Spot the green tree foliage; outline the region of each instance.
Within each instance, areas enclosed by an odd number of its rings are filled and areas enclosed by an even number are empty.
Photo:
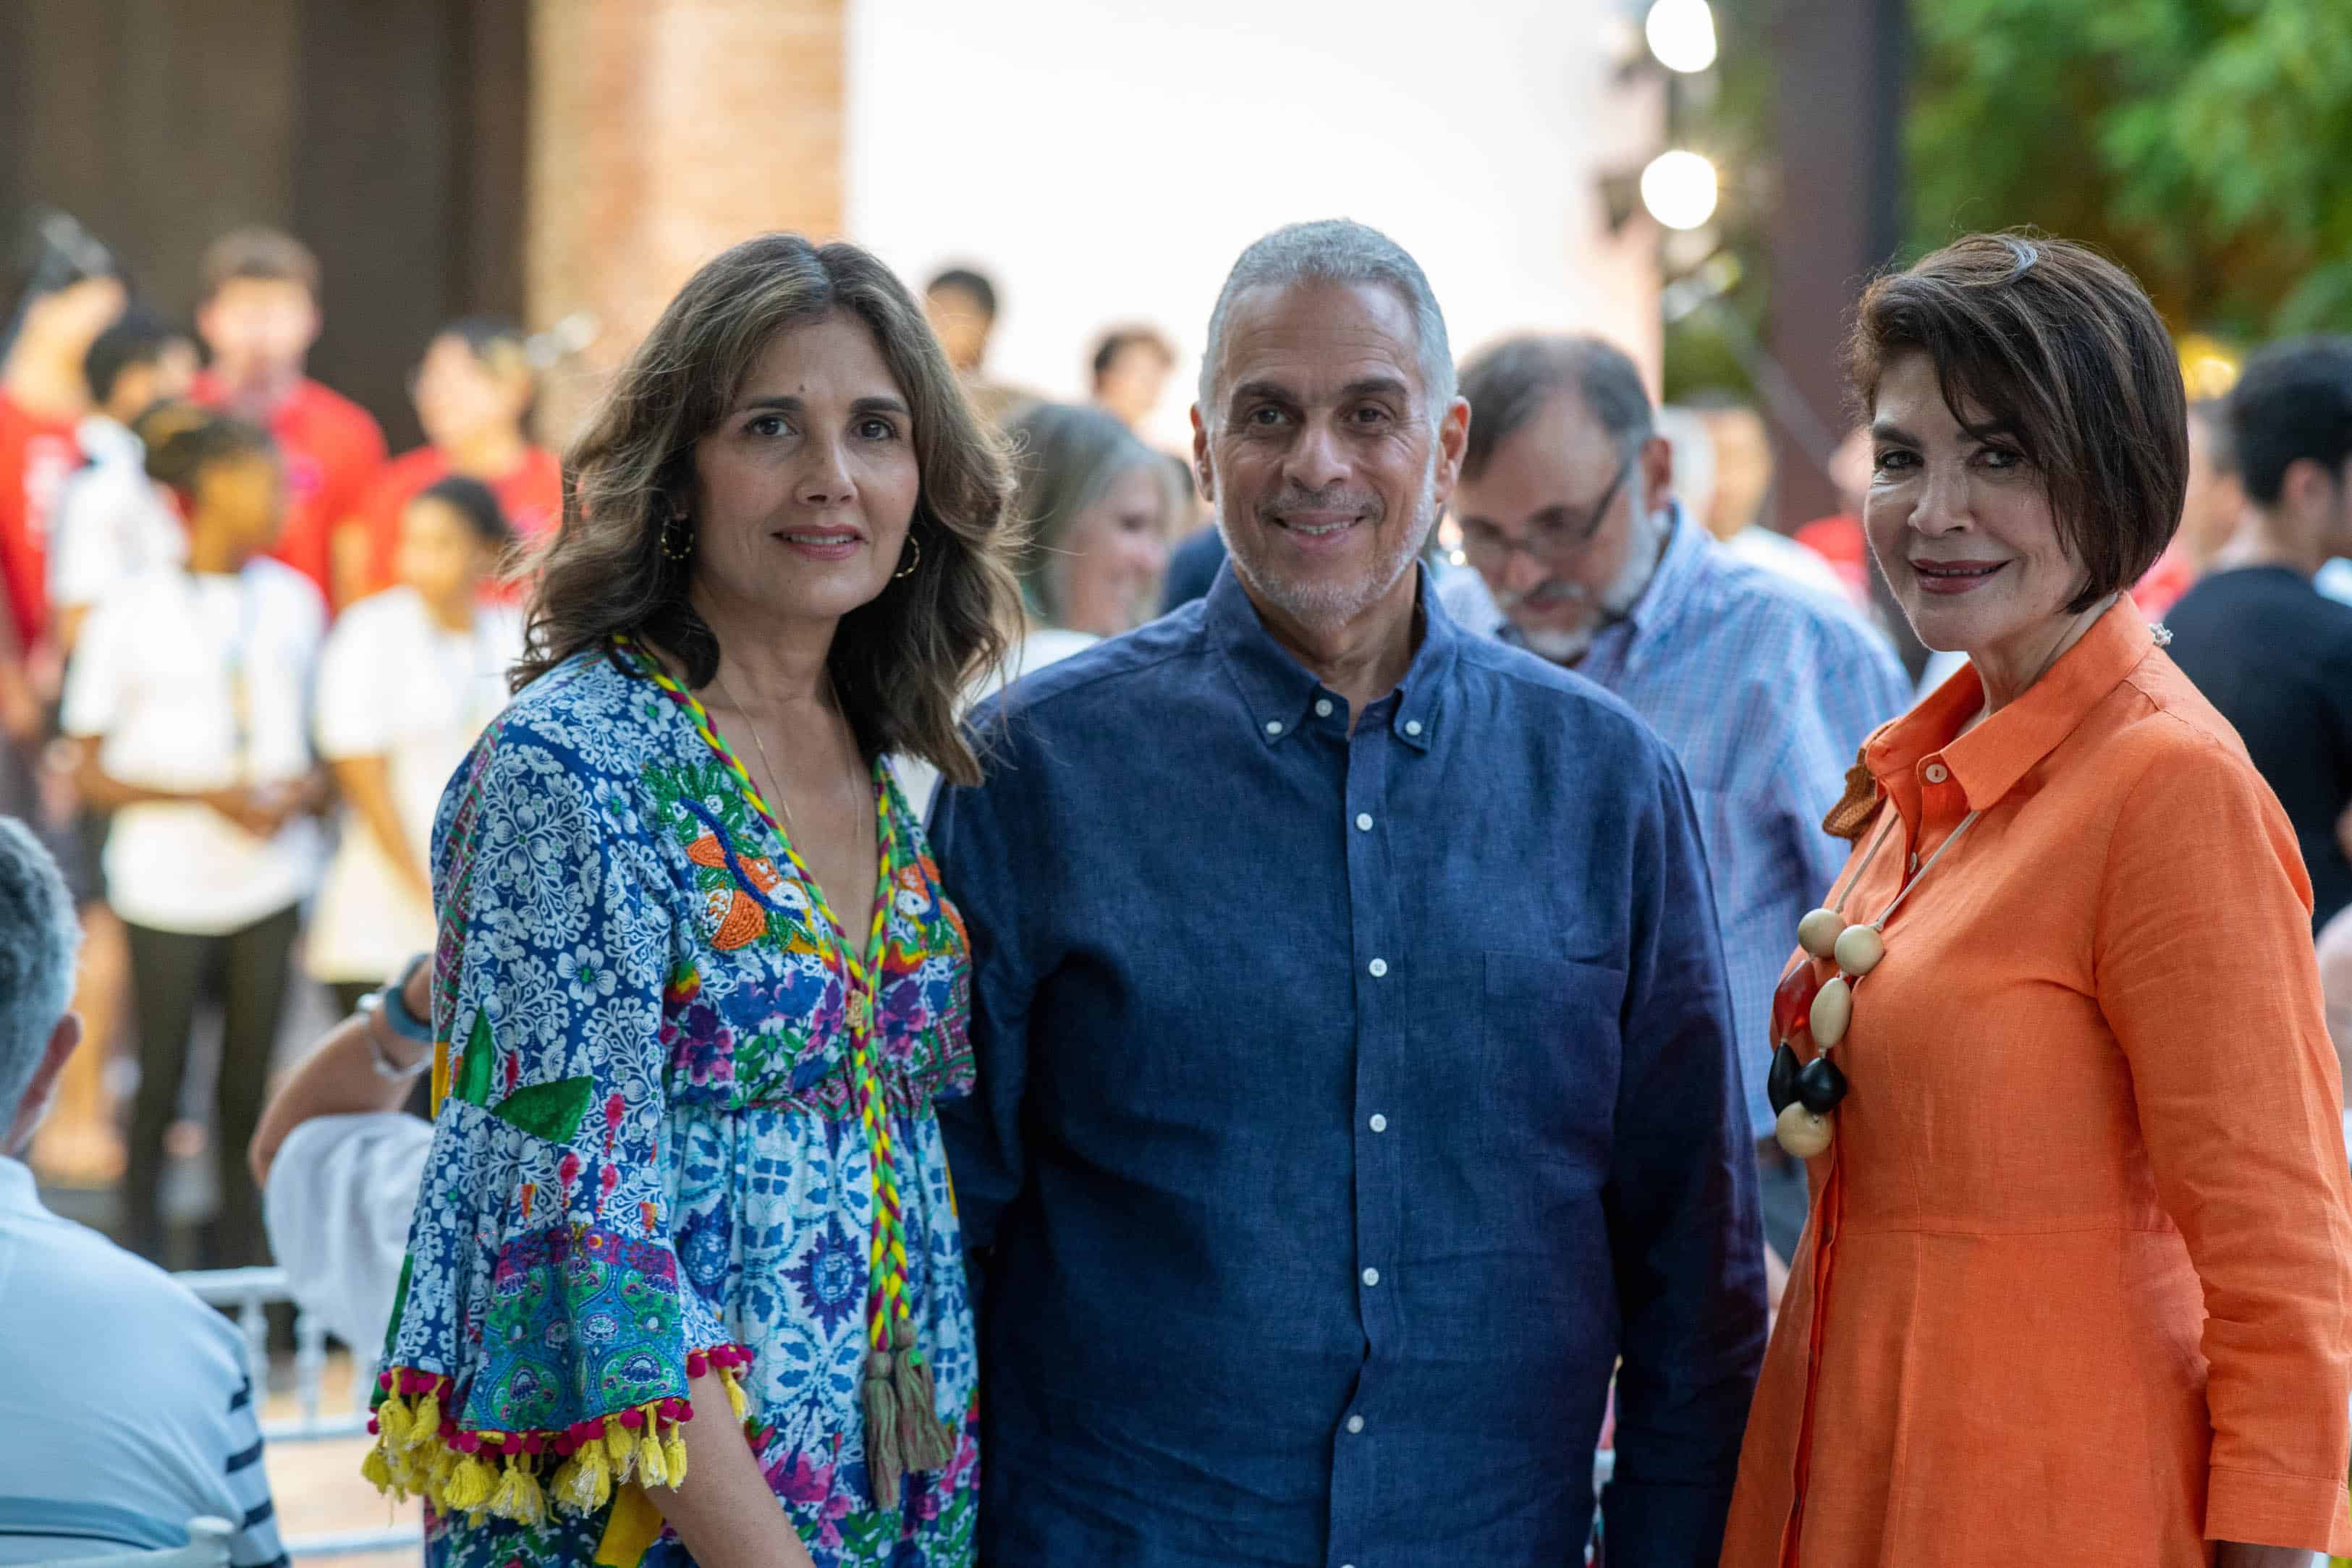
[[[2132,267],[2178,329],[2202,329],[2242,338],[2352,327],[2352,0],[1913,0],[1916,65],[1906,145],[1911,243],[1921,251],[1967,230],[2029,224],[2100,246]]]

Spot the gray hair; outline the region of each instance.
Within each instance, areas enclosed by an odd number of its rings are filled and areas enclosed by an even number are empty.
[[[1501,443],[1516,433],[1557,394],[1573,392],[1624,460],[1630,461],[1655,433],[1655,415],[1639,371],[1627,354],[1602,339],[1584,335],[1525,335],[1504,340],[1478,352],[1463,368],[1462,391],[1472,405],[1473,416],[1462,469],[1464,478],[1475,481]]]
[[[19,819],[0,817],[0,1129],[14,1117],[50,1037],[70,1005],[80,935],[72,901],[55,861]]]
[[[1224,332],[1237,298],[1253,287],[1309,282],[1378,285],[1391,289],[1409,307],[1414,318],[1420,373],[1431,424],[1439,423],[1456,393],[1455,373],[1444,320],[1423,272],[1409,253],[1378,230],[1349,219],[1328,219],[1286,225],[1256,240],[1242,253],[1228,276],[1213,309],[1202,361],[1199,397],[1204,421],[1213,427],[1221,417],[1216,392]]]

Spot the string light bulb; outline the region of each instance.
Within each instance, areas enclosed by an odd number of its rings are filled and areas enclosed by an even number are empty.
[[[1717,40],[1709,0],[1656,0],[1648,12],[1643,30],[1651,52],[1667,69],[1685,74],[1703,72],[1713,65],[1717,56]]]
[[[1715,214],[1719,197],[1717,168],[1704,155],[1677,149],[1659,155],[1643,169],[1638,184],[1644,207],[1662,225],[1679,231],[1703,227]]]

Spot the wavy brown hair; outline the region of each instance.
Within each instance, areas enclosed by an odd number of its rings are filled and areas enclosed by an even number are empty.
[[[908,403],[921,487],[908,535],[920,552],[913,571],[841,619],[827,660],[844,712],[868,759],[889,751],[921,758],[955,783],[977,783],[979,761],[956,723],[960,695],[971,680],[1003,657],[1019,617],[1007,472],[1001,442],[975,415],[918,304],[897,277],[867,251],[843,242],[818,246],[793,234],[771,234],[738,244],[702,267],[677,294],[627,362],[564,458],[562,526],[535,561],[525,653],[511,677],[515,690],[579,653],[603,649],[616,632],[644,636],[682,662],[688,686],[709,685],[719,669],[719,641],[688,598],[691,562],[672,561],[663,549],[664,528],[691,497],[695,443],[720,423],[754,361],[777,333],[839,309],[864,320]]]

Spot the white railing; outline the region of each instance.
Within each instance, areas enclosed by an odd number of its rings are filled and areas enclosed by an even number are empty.
[[[261,1422],[261,1434],[269,1446],[363,1437],[375,1380],[373,1347],[351,1347],[351,1381],[348,1409],[330,1414],[325,1409],[329,1334],[313,1315],[298,1310],[294,1318],[296,1416]],[[229,1312],[241,1333],[258,1417],[269,1382],[268,1307],[291,1300],[284,1271],[273,1267],[183,1272],[173,1277],[206,1303]],[[283,1544],[292,1558],[320,1557],[419,1548],[422,1530],[412,1524],[287,1537]]]

